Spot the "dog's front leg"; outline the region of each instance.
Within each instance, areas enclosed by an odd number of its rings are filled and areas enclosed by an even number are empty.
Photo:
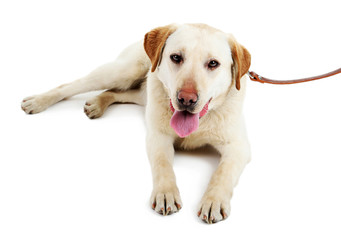
[[[179,211],[181,208],[182,204],[178,189],[176,184],[176,180],[172,165],[174,156],[174,148],[173,143],[174,139],[172,137],[159,133],[148,133],[147,140],[147,146],[148,156],[150,161],[153,179],[153,191],[151,197],[151,205],[153,209],[157,212],[161,214],[166,215]]]
[[[199,218],[208,223],[214,223],[226,219],[230,213],[230,202],[233,191],[244,168],[250,159],[250,153],[247,141],[243,142],[238,141],[234,144],[231,143],[225,146],[216,147],[221,154],[221,159],[218,167],[214,173],[210,181],[207,189],[200,203],[198,214]]]

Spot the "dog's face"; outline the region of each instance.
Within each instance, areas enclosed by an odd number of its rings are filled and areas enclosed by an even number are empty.
[[[173,111],[178,114],[175,120],[180,120],[182,124],[186,124],[184,119],[195,117],[195,121],[199,121],[199,118],[204,116],[214,103],[214,99],[222,94],[226,94],[232,84],[239,90],[240,88],[240,78],[247,72],[250,65],[250,55],[245,48],[238,44],[231,35],[226,34],[209,26],[201,24],[187,25],[176,26],[172,25],[155,29],[145,35],[145,49],[152,62],[152,71],[157,70],[158,77],[167,89]],[[188,131],[181,131],[177,134],[183,137],[188,135]],[[194,123],[189,121],[191,126],[186,126],[191,128]],[[212,105],[209,105],[212,100]]]
[[[181,111],[185,110],[195,114],[201,112],[210,99],[218,96],[222,93],[227,91],[232,82],[231,67],[233,62],[226,35],[220,32],[210,29],[195,27],[188,25],[181,26],[172,34],[168,38],[162,54],[162,59],[159,66],[158,76],[168,90],[172,102],[175,109]]]

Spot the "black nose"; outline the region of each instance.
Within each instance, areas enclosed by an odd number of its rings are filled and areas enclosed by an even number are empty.
[[[182,91],[182,90],[178,92],[177,100],[180,105],[187,108],[187,107],[191,107],[194,106],[197,102],[198,101],[198,97],[197,93],[193,92]]]

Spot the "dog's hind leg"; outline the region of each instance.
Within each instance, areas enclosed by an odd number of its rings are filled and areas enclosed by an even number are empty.
[[[89,118],[92,119],[101,117],[109,105],[116,103],[133,103],[144,106],[146,103],[146,83],[144,80],[139,86],[139,88],[134,88],[124,91],[109,90],[104,92],[97,96],[87,101],[84,107],[84,111]]]
[[[151,64],[149,59],[144,50],[143,45],[143,40],[130,46],[123,51],[115,61],[104,65],[98,68],[85,77],[67,84],[62,85],[45,93],[25,98],[22,102],[21,106],[24,111],[29,114],[38,113],[45,110],[50,106],[62,100],[72,96],[90,91],[110,89],[115,89],[125,91],[132,87],[138,79],[143,79],[148,72]]]

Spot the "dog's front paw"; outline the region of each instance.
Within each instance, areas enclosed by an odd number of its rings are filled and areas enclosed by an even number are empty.
[[[198,217],[205,222],[210,224],[218,222],[222,220],[224,220],[229,216],[230,212],[230,203],[229,198],[225,198],[217,196],[204,196],[202,200],[201,201],[198,213]]]
[[[165,215],[169,215],[173,213],[177,212],[182,208],[182,204],[179,192],[177,188],[176,187],[171,190],[167,190],[163,191],[154,190],[151,197],[151,207],[157,212],[165,216]]]
[[[41,112],[45,110],[50,106],[48,98],[40,95],[38,95],[34,96],[28,97],[22,100],[21,106],[22,110],[26,112],[28,114],[33,114]]]

